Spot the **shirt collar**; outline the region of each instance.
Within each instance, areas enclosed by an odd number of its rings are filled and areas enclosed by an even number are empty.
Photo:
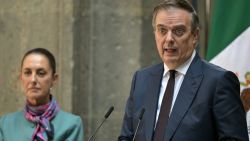
[[[191,57],[184,63],[175,69],[179,74],[185,75],[191,63],[195,56],[196,52],[195,50],[194,50]],[[164,64],[164,71],[163,76],[164,76],[168,73],[169,69],[165,63]]]

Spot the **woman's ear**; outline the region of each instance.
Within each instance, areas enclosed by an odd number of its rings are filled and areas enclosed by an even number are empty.
[[[22,72],[20,71],[18,76],[19,80],[22,80]]]
[[[56,73],[53,75],[53,78],[52,87],[58,80],[59,75]]]

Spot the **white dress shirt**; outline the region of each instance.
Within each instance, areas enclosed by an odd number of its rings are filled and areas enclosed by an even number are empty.
[[[176,70],[175,77],[175,82],[173,98],[171,107],[169,115],[170,114],[171,114],[172,109],[178,94],[180,88],[187,71],[196,53],[196,51],[194,50],[191,57],[183,64],[177,68],[174,70]],[[169,69],[165,63],[164,64],[164,71],[162,80],[161,84],[159,97],[158,101],[157,112],[156,114],[155,127],[158,120],[158,118],[160,111],[161,105],[165,91],[168,82],[169,76],[170,78]]]

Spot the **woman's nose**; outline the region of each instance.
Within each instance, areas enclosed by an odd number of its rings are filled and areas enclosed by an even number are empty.
[[[31,78],[31,82],[33,82],[33,83],[37,81],[37,77],[36,74],[32,74]]]

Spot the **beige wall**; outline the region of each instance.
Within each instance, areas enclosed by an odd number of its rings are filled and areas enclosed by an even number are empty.
[[[42,47],[51,50],[54,54],[57,60],[57,65],[60,76],[60,80],[54,92],[58,100],[66,111],[72,111],[71,101],[72,77],[72,70],[73,62],[72,58],[73,42],[72,26],[73,20],[72,16],[73,10],[73,3],[66,0],[42,0],[44,1],[36,0],[13,0],[7,1],[1,0],[0,11],[0,43],[1,41],[0,58],[1,61],[0,66],[0,91],[1,95],[0,99],[1,103],[0,110],[0,114],[2,114],[13,111],[17,109],[22,109],[24,101],[23,93],[21,92],[20,85],[18,78],[21,56],[30,48]]]

